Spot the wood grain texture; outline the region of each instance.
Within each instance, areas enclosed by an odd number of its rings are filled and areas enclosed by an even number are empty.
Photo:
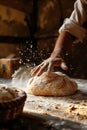
[[[43,115],[41,116],[46,115],[59,118],[62,119],[64,119],[80,123],[85,124],[87,124],[87,86],[86,88],[87,84],[87,81],[85,80],[76,80],[76,81],[78,84],[78,90],[76,94],[75,92],[75,94],[71,96],[59,97],[48,97],[36,96],[28,94],[28,96],[27,100],[25,104],[24,111],[25,112],[31,113],[31,112],[40,114]]]
[[[32,2],[30,1],[24,2],[17,0],[11,1],[13,0],[0,0],[0,4],[14,9],[21,11],[28,14],[29,13],[32,11]]]

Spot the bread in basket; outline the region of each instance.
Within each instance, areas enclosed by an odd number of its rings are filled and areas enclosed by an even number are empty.
[[[5,86],[7,85],[1,84],[0,85],[0,123],[4,123],[9,121],[15,118],[22,113],[24,105],[26,98],[27,97],[25,92],[16,88],[10,87]]]

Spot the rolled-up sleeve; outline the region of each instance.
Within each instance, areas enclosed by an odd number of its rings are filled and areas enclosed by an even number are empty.
[[[60,27],[59,32],[60,34],[62,31],[66,31],[70,33],[71,34],[76,37],[76,39],[82,40],[86,38],[87,37],[87,0],[77,0],[74,5],[74,9],[70,17],[71,18],[66,18],[64,21],[63,25]],[[84,26],[85,24],[86,26]]]

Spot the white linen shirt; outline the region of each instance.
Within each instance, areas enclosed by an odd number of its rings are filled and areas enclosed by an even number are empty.
[[[75,38],[81,41],[86,38],[87,40],[87,0],[77,0],[74,5],[74,9],[70,17],[71,18],[66,18],[62,26],[60,27],[59,32],[60,33],[63,31],[67,31],[68,32],[74,36],[77,37]]]

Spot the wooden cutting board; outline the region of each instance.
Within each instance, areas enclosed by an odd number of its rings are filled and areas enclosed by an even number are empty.
[[[63,119],[65,119],[81,123],[86,124],[87,124],[87,80],[75,79],[76,83],[77,81],[78,86],[78,90],[74,95],[62,97],[50,97],[36,96],[28,94],[27,96],[27,100],[24,107],[24,113],[37,113],[42,115],[42,116],[46,115],[56,117]]]

